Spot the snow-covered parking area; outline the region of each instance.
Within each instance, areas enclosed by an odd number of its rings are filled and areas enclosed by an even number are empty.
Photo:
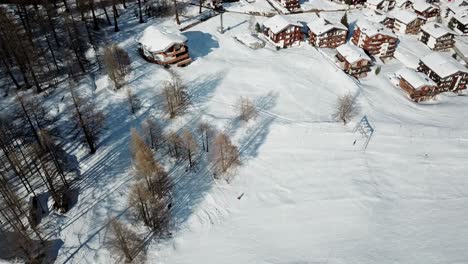
[[[373,71],[359,82],[343,72],[327,57],[306,43],[296,47],[278,50],[269,43],[263,48],[254,50],[237,41],[234,37],[249,33],[249,15],[224,13],[224,26],[229,29],[222,35],[218,30],[219,18],[210,19],[183,32],[186,37],[193,62],[186,67],[175,69],[187,86],[191,101],[189,112],[169,123],[167,129],[185,128],[195,130],[197,120],[204,120],[229,134],[240,148],[242,165],[234,172],[229,182],[214,179],[202,169],[199,173],[170,172],[177,177],[187,177],[176,183],[174,196],[182,205],[173,212],[177,225],[172,238],[161,241],[152,241],[147,252],[148,263],[236,263],[262,263],[275,264],[298,263],[373,263],[468,263],[468,219],[468,96],[440,95],[436,101],[424,104],[414,104],[387,78],[404,65],[396,60],[382,66],[382,72],[376,76]],[[107,230],[105,224],[109,217],[125,214],[131,167],[128,151],[129,129],[151,115],[162,118],[157,96],[169,74],[164,68],[144,61],[137,55],[134,37],[142,26],[123,30],[113,39],[132,55],[134,74],[131,84],[144,104],[138,115],[128,117],[121,113],[128,108],[122,94],[111,92],[106,88],[106,76],[98,79],[97,98],[113,111],[111,124],[115,124],[95,157],[84,159],[83,169],[95,167],[101,174],[89,180],[92,186],[81,194],[80,202],[65,219],[53,218],[61,227],[55,234],[65,242],[59,252],[57,263],[113,263],[112,257],[104,245]],[[360,113],[348,126],[335,122],[332,116],[338,96],[348,93],[355,95],[360,105]],[[246,123],[238,121],[236,105],[239,95],[253,98],[260,115]],[[376,130],[366,150],[362,150],[364,140],[352,130],[364,114]]]

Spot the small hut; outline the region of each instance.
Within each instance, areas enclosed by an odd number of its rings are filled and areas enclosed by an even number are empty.
[[[189,65],[192,61],[189,55],[187,43],[187,38],[179,32],[172,32],[153,26],[148,26],[143,32],[138,40],[139,50],[142,56],[148,61],[163,65],[175,64],[179,67]]]

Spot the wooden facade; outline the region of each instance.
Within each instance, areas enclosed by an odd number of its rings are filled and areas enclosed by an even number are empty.
[[[433,6],[432,8],[427,9],[423,11],[414,10],[416,14],[429,20],[429,19],[433,19],[440,15],[440,9],[437,7]]]
[[[345,43],[346,43],[347,31],[347,30],[335,28],[331,30],[320,35],[316,35],[316,34],[309,30],[309,43],[314,46],[322,48],[335,48]]]
[[[294,10],[300,8],[300,4],[299,0],[279,0],[280,4],[289,10]]]
[[[301,27],[294,25],[290,25],[281,31],[275,34],[270,28],[265,27],[264,29],[264,33],[271,41],[280,46],[284,48],[292,46],[294,44],[303,40],[303,34],[301,31]]]
[[[388,35],[383,33],[378,33],[374,35],[370,36],[366,35],[367,34],[362,33],[360,28],[356,27],[351,40],[356,46],[360,47],[364,50],[370,55],[379,57],[385,59],[392,58],[396,49],[398,40],[397,37]]]
[[[359,78],[367,76],[367,73],[371,71],[370,66],[371,66],[371,62],[370,61],[366,59],[362,59],[358,61],[352,63],[348,62],[344,56],[337,52],[336,57],[337,59],[339,64],[347,74],[351,75],[357,78]]]
[[[427,66],[424,62],[420,61],[418,68],[418,70],[424,73],[432,80],[437,84],[439,93],[444,92],[450,91],[456,93],[462,90],[466,89],[466,84],[468,80],[468,73],[466,72],[459,71],[449,76],[441,77],[433,70]]]
[[[150,52],[146,50],[141,46],[139,48],[140,53],[146,60],[157,64],[164,65],[175,64],[180,67],[186,66],[192,62],[191,58],[190,58],[188,50],[188,46],[184,43],[179,43],[172,46],[165,51],[156,53]]]
[[[446,51],[454,47],[455,42],[455,38],[454,34],[448,33],[440,37],[435,37],[430,35],[429,33],[422,30],[421,36],[419,37],[420,41],[427,45],[429,48],[435,51]]]
[[[422,25],[426,22],[422,18],[417,18],[407,24],[397,19],[395,19],[394,26],[394,31],[402,33],[407,34],[415,35],[419,33]]]
[[[458,16],[453,16],[455,17],[452,17],[449,23],[450,24],[452,24],[454,29],[458,30],[461,34],[466,35],[468,34],[468,23],[465,23],[464,19],[462,20],[461,18],[460,20],[456,17]]]
[[[425,85],[421,87],[416,88],[411,85],[408,81],[403,78],[400,77],[399,84],[400,88],[404,91],[406,92],[410,99],[416,102],[419,102],[427,100],[432,98],[436,95],[440,93],[437,87],[438,86],[430,85]]]

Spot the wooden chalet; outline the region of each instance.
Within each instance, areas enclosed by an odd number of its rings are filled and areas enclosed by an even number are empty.
[[[384,60],[392,58],[396,49],[398,40],[397,36],[388,29],[383,25],[378,23],[372,22],[366,19],[359,19],[356,23],[356,25],[351,41],[357,46],[362,48],[368,54],[374,56],[379,57]]]
[[[454,47],[455,41],[455,32],[447,28],[443,25],[435,22],[429,22],[421,27],[421,33],[418,39],[425,44],[431,49],[435,51],[445,51],[450,49]]]
[[[452,25],[454,31],[455,31],[460,34],[465,35],[467,35],[468,33],[468,10],[464,10],[466,11],[463,11],[454,15],[451,19],[449,23],[450,24]]]
[[[462,65],[457,61],[447,54],[436,52],[425,56],[421,58],[418,67],[418,71],[422,72],[428,76],[432,80],[437,84],[438,88],[438,92],[445,92],[450,91],[458,93],[462,90],[466,89],[466,84],[468,80],[468,69]]]
[[[281,5],[287,9],[291,11],[293,11],[300,8],[300,4],[299,0],[278,0]]]
[[[413,0],[396,0],[395,2],[395,6],[401,9],[411,9],[413,6]]]
[[[308,33],[309,35],[309,43],[314,46],[322,48],[335,48],[345,43],[348,31],[347,27],[346,27],[340,23],[333,23],[327,20],[322,18],[317,17],[309,23],[307,25],[309,29]]]
[[[468,9],[468,0],[452,0],[447,3],[446,11],[445,13],[445,17],[451,18],[452,17],[456,14],[464,11]]]
[[[371,58],[360,48],[348,43],[340,46],[336,48],[337,53],[336,56],[337,64],[348,74],[358,78],[367,76],[367,74],[370,70],[371,62]]]
[[[432,98],[439,93],[439,91],[436,83],[422,73],[409,68],[405,68],[395,72],[396,76],[399,80],[399,86],[408,96],[412,100],[416,102],[424,101]]]
[[[365,11],[363,12],[366,19],[375,23],[378,23],[384,25],[385,27],[393,30],[394,26],[394,23],[395,19],[389,13],[378,11],[380,10],[368,10],[367,12]]]
[[[425,24],[426,20],[425,19],[420,17],[415,13],[409,10],[395,10],[391,12],[391,15],[395,18],[394,25],[394,32],[398,32],[404,34],[412,34],[414,35],[419,33],[422,25]]]
[[[268,38],[274,44],[279,47],[289,47],[293,45],[298,43],[303,40],[303,34],[301,31],[302,25],[296,22],[291,21],[287,16],[277,15],[271,18],[270,18],[263,23],[263,32]]]
[[[440,15],[440,11],[439,7],[429,3],[423,0],[417,0],[419,1],[414,2],[413,7],[414,12],[419,16],[424,18],[427,20],[434,20]]]
[[[138,40],[140,54],[148,61],[163,65],[175,64],[178,66],[185,66],[191,63],[192,61],[189,55],[187,43],[187,38],[179,32],[170,32],[164,29],[155,27],[157,26],[150,26],[145,29]]]
[[[367,8],[374,10],[382,11],[386,11],[391,10],[395,7],[395,0],[367,0],[365,4]]]

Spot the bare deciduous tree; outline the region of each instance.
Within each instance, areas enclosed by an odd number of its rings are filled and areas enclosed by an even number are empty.
[[[119,89],[126,84],[126,77],[131,71],[131,66],[130,68],[131,62],[128,53],[117,45],[113,44],[108,47],[104,50],[104,61],[109,79],[113,82],[115,88]]]
[[[75,114],[75,119],[77,128],[81,131],[82,137],[88,146],[91,154],[95,153],[97,149],[97,145],[98,141],[103,129],[104,121],[104,116],[102,112],[98,110],[94,101],[92,98],[88,98],[80,95],[75,91],[72,83],[70,86],[70,93]]]
[[[129,104],[131,113],[134,114],[141,108],[141,102],[137,96],[132,91],[131,87],[127,87],[126,92],[127,100]]]
[[[189,166],[191,169],[194,165],[194,161],[196,152],[198,148],[198,144],[193,135],[190,131],[186,129],[183,134],[182,139],[182,143],[186,157],[186,158],[189,162]]]
[[[142,124],[142,128],[144,137],[146,141],[150,145],[152,149],[154,149],[159,145],[162,140],[162,131],[160,127],[155,120],[151,118],[147,118]]]
[[[171,81],[166,82],[165,87],[164,85],[163,95],[165,99],[166,104],[166,108],[169,114],[170,118],[173,118],[178,115],[182,113],[186,108],[189,102],[185,87],[182,82],[179,76],[173,72],[171,72],[172,76]]]
[[[136,262],[141,263],[141,257],[140,253],[143,248],[143,239],[134,232],[120,221],[115,218],[112,218],[109,223],[112,236],[109,242],[109,246],[112,253],[116,254],[120,258],[124,258],[126,263]]]
[[[228,135],[224,133],[219,133],[216,137],[214,141],[214,152],[213,150],[214,155],[213,157],[214,167],[218,175],[225,173],[230,167],[236,166],[240,164],[239,150],[238,150],[237,146],[233,145]]]
[[[339,97],[336,106],[335,111],[333,114],[334,120],[342,122],[345,126],[349,121],[349,120],[355,116],[359,113],[359,106],[353,96],[349,93],[347,94]]]
[[[146,226],[151,227],[153,231],[159,235],[165,234],[168,232],[171,219],[170,204],[168,196],[160,197],[156,197],[152,195],[150,190],[148,190],[146,185],[140,182],[136,182],[131,189],[129,197],[129,204],[133,214],[136,219],[142,221]]]
[[[204,151],[209,152],[209,139],[214,130],[213,129],[211,126],[211,125],[206,122],[200,122],[198,126],[198,130],[202,137],[202,146]]]
[[[248,98],[244,97],[240,97],[238,101],[239,112],[239,116],[241,120],[246,121],[246,122],[255,117],[258,113],[258,111],[253,102]]]
[[[136,131],[134,128],[131,132],[132,142],[132,153],[135,169],[138,179],[142,179],[145,183],[147,188],[153,196],[162,197],[166,196],[169,192],[171,187],[171,182],[165,170],[154,157],[154,156],[150,147],[146,145],[146,144]]]
[[[171,131],[165,137],[168,150],[170,155],[175,158],[180,158],[182,154],[182,141],[181,137],[176,133],[177,132]]]

